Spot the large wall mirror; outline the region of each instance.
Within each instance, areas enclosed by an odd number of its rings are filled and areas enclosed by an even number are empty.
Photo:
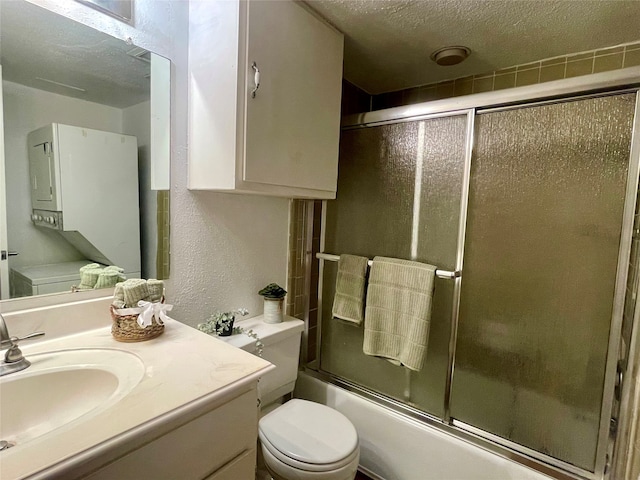
[[[0,261],[8,282],[0,282],[1,299],[69,291],[80,282],[79,267],[94,262],[122,267],[128,277],[168,279],[169,258],[168,191],[170,62],[166,59],[23,0],[0,1],[0,54],[4,135],[4,183],[0,174],[0,199],[6,197],[6,226],[0,225],[6,234],[8,260]]]

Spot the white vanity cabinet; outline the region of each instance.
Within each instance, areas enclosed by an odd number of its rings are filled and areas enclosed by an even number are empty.
[[[340,110],[343,46],[343,36],[304,7],[291,0],[244,0],[216,1],[197,0],[189,2],[189,187],[193,190],[210,190],[305,198],[335,198],[340,127]]]
[[[166,480],[254,480],[256,460],[257,419],[257,395],[255,386],[251,390],[197,417],[140,447],[89,475],[81,477],[85,480],[136,480],[143,479]]]

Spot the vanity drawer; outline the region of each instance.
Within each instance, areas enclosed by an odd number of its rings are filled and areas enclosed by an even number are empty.
[[[255,466],[255,449],[257,438],[257,400],[256,389],[252,390],[156,439],[142,447],[116,460],[85,478],[92,480],[138,480],[142,478],[174,480],[193,480],[206,478],[224,479],[231,478],[239,480],[252,477]],[[248,467],[247,461],[251,464],[251,476],[229,476],[225,473],[228,467],[230,472],[244,472]]]

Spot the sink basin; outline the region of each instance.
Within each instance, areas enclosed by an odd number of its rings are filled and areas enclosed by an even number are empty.
[[[121,350],[109,349],[75,349],[25,355],[32,365],[25,370],[0,378],[0,439],[19,445],[95,415],[115,404],[135,387],[143,377],[145,370],[143,362],[135,355]]]

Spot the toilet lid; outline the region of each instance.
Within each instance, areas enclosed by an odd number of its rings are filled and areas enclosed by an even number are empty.
[[[329,464],[342,461],[352,453],[358,446],[358,439],[356,431],[352,424],[344,415],[329,407],[316,403],[298,399],[293,399],[262,418],[259,423],[260,434],[267,439],[271,445],[284,455],[299,461],[311,464]]]

